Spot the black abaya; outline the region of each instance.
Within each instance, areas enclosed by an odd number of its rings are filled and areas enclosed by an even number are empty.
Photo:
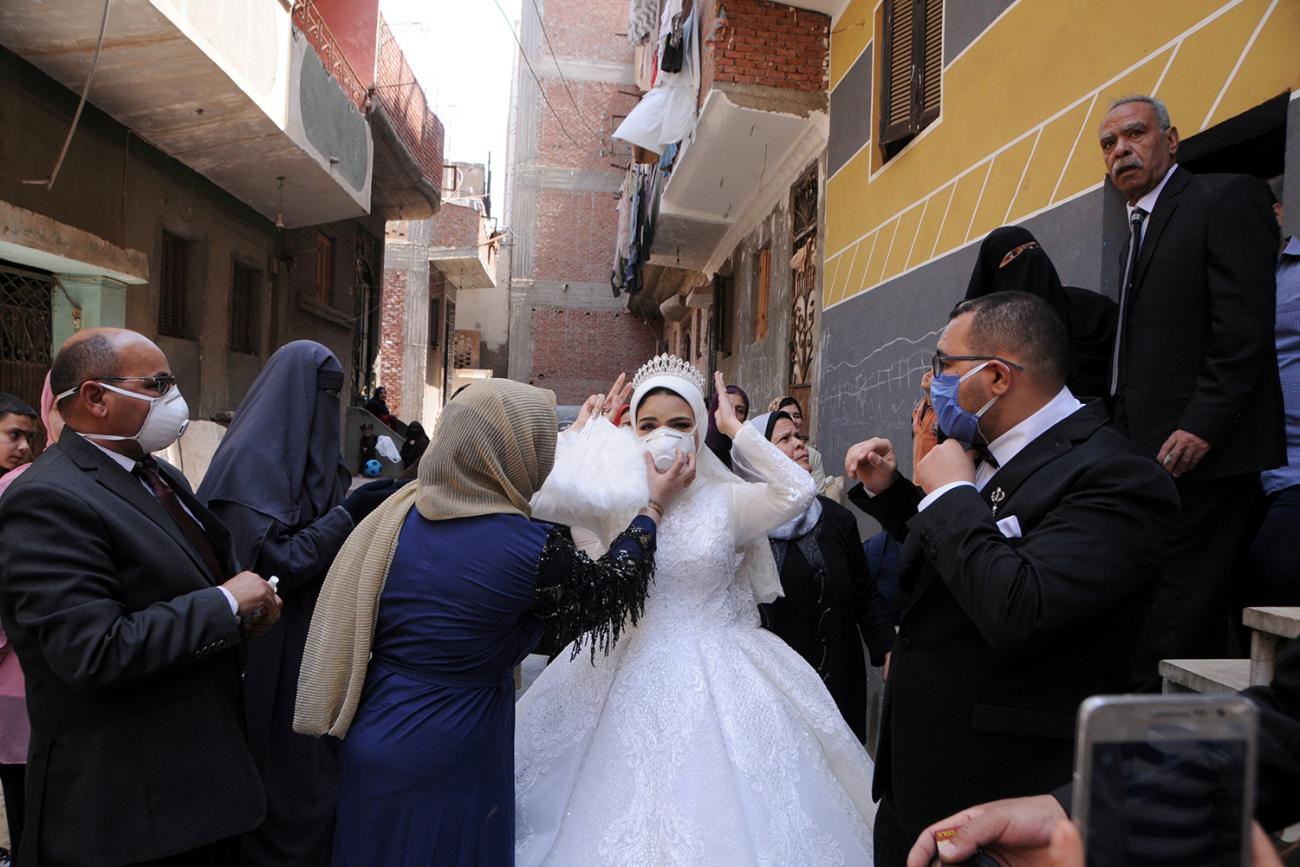
[[[821,518],[804,539],[815,542],[823,568],[811,564],[798,540],[771,540],[778,560],[784,596],[760,607],[763,626],[782,638],[818,672],[847,723],[861,742],[866,740],[866,668],[862,645],[865,640],[873,666],[883,665],[886,654],[893,648],[895,634],[886,604],[868,568],[854,517],[843,506],[823,496]]]
[[[341,464],[338,391],[343,383],[343,368],[327,348],[311,341],[297,341],[277,350],[245,396],[197,494],[230,530],[241,566],[267,578],[278,576],[283,606],[280,622],[250,644],[244,679],[250,746],[267,794],[267,817],[263,824],[243,837],[244,865],[327,865],[331,854],[337,782],[337,741],[294,734],[292,725],[298,678],[307,632],[326,571],[354,525],[349,512],[340,506],[350,477]]]

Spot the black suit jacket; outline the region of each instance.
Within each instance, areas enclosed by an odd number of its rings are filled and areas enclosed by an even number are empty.
[[[1171,175],[1148,219],[1123,328],[1116,423],[1144,453],[1153,457],[1174,429],[1188,430],[1213,446],[1203,461],[1183,478],[1189,482],[1257,472],[1285,463],[1282,405],[1274,341],[1277,229],[1264,183],[1245,175],[1196,175],[1180,167]],[[1128,254],[1126,245],[1120,265],[1121,273]]]
[[[1157,556],[1178,512],[1178,495],[1170,477],[1107,425],[1104,411],[1096,403],[1080,409],[1032,441],[989,480],[981,493],[968,486],[952,489],[919,513],[920,490],[903,478],[873,499],[856,485],[850,499],[904,543],[899,572],[904,606],[886,694],[874,789],[876,797],[892,795],[907,834],[971,805],[994,799],[1047,792],[1071,773],[1076,707],[1089,694],[1124,691],[1129,681],[1131,655],[1144,605],[1142,590],[1158,573]],[[1007,538],[995,522],[1015,516],[1021,537]]]
[[[0,500],[0,619],[18,654],[25,676],[32,735],[27,774],[27,815],[19,862],[28,865],[120,864],[160,858],[243,832],[259,824],[265,810],[262,788],[246,744],[240,686],[240,629],[225,597],[173,520],[141,482],[80,436],[68,430]],[[216,518],[196,501],[179,473],[165,467],[180,498],[201,521],[232,574],[236,570],[229,537]]]

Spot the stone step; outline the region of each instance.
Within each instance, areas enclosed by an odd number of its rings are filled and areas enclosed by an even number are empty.
[[[1250,681],[1253,685],[1266,684],[1272,681],[1276,659],[1288,643],[1300,636],[1300,607],[1255,607],[1245,609],[1243,613],[1243,623],[1252,630]]]
[[[1250,686],[1251,661],[1244,659],[1181,659],[1159,661],[1159,672],[1164,681],[1163,689],[1164,693],[1183,693],[1190,692],[1208,694],[1237,692]]]
[[[1286,639],[1294,639],[1300,636],[1300,607],[1254,607],[1244,609],[1243,622],[1249,629]]]

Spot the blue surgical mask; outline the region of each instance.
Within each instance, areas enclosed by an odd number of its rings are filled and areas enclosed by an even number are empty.
[[[930,397],[939,429],[946,438],[955,439],[968,449],[972,447],[979,433],[979,422],[984,413],[999,399],[995,396],[975,413],[961,407],[958,397],[960,384],[984,368],[989,362],[985,361],[963,374],[942,374],[933,376],[930,385]]]

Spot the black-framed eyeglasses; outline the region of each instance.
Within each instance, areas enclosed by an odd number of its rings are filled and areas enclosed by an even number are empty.
[[[933,375],[938,376],[942,375],[945,368],[949,363],[963,361],[998,361],[1017,371],[1024,371],[1024,366],[995,355],[947,355],[936,351],[932,358],[931,364]]]
[[[151,391],[160,396],[166,394],[177,382],[176,378],[168,373],[149,377],[132,377],[112,376],[96,377],[89,381],[114,382],[140,382],[145,389]]]

